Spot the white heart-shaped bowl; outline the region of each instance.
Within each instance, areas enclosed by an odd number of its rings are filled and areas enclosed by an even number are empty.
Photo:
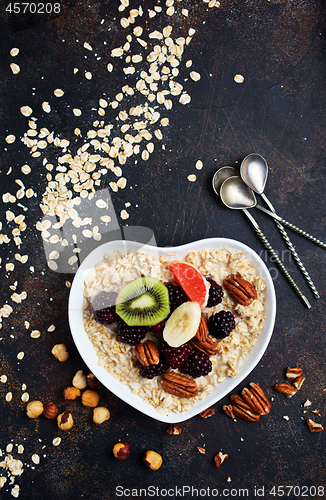
[[[68,311],[70,327],[73,339],[80,354],[89,369],[104,386],[121,399],[144,414],[162,422],[175,423],[187,420],[216,403],[234,389],[243,379],[247,377],[261,359],[269,343],[273,331],[276,313],[276,300],[274,286],[268,269],[257,253],[243,243],[231,239],[221,238],[211,238],[197,241],[175,247],[156,247],[125,240],[112,241],[99,246],[90,253],[83,261],[74,278],[70,293]],[[166,415],[159,412],[152,406],[144,402],[139,396],[132,394],[129,387],[121,383],[107,372],[103,367],[99,366],[95,350],[85,330],[83,322],[83,300],[84,280],[89,271],[99,262],[103,260],[105,254],[109,253],[115,256],[119,251],[121,255],[128,251],[140,249],[150,255],[158,255],[167,256],[173,252],[175,259],[182,259],[191,251],[198,251],[202,249],[222,249],[224,248],[242,252],[247,257],[266,284],[265,297],[265,320],[263,328],[251,352],[244,361],[237,376],[233,378],[228,378],[216,386],[206,398],[195,403],[191,409],[179,414],[172,412]]]

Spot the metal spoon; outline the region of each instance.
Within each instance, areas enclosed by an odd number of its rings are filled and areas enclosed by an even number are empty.
[[[260,229],[259,225],[246,208],[242,208],[243,213],[247,216],[264,245],[268,250],[272,256],[274,260],[279,266],[288,280],[291,284],[304,303],[309,310],[311,306],[308,300],[303,294],[299,288],[294,281],[275,251],[272,247],[263,233]],[[224,201],[222,196],[222,192],[224,184],[230,179],[238,179],[243,185],[243,181],[240,179],[238,171],[232,167],[221,167],[214,175],[212,183],[215,192],[222,200],[227,207],[228,205]],[[248,190],[253,194],[249,187]],[[235,172],[236,176],[232,176]]]
[[[253,153],[245,157],[240,166],[240,175],[243,181],[255,192],[261,195],[261,196],[271,211],[276,214],[276,212],[272,204],[264,193],[264,190],[267,179],[268,171],[268,166],[266,161],[260,154]],[[275,222],[286,244],[290,250],[297,264],[304,276],[316,299],[317,298],[321,298],[312,280],[300,259],[299,255],[297,254],[296,250],[283,226],[279,221],[275,220]]]
[[[233,209],[250,208],[256,207],[276,220],[289,227],[303,236],[326,249],[326,244],[315,237],[311,235],[274,213],[257,204],[257,201],[254,193],[243,181],[240,177],[236,178],[232,178],[226,179],[222,185],[223,190],[224,204],[229,197],[230,201],[228,207]]]

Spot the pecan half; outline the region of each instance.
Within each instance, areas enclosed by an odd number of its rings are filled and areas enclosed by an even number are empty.
[[[217,343],[212,340],[209,336],[204,340],[199,340],[196,336],[191,339],[190,344],[195,348],[200,351],[205,353],[209,356],[216,354],[218,350],[218,346]]]
[[[279,383],[274,386],[274,389],[278,392],[285,394],[287,397],[291,397],[297,393],[297,388],[289,384],[284,382],[285,383]]]
[[[250,283],[239,275],[233,274],[228,276],[228,277],[224,279],[223,283],[225,287],[232,297],[240,304],[246,306],[250,304],[252,300],[257,298],[257,293],[255,287]]]
[[[312,419],[308,418],[306,421],[310,432],[314,433],[323,431],[324,429],[322,425],[313,421]]]
[[[271,405],[270,401],[269,401],[261,388],[257,383],[251,382],[249,385],[251,390],[254,394],[258,400],[264,411],[264,413],[261,413],[265,415],[269,413],[271,409]]]
[[[219,452],[214,456],[214,460],[216,467],[218,467],[223,463],[226,458],[228,458],[228,455],[221,452]]]
[[[200,341],[205,341],[207,338],[209,333],[206,316],[202,313],[200,323],[197,331],[195,337],[197,339]]]
[[[143,343],[139,343],[135,345],[135,354],[140,363],[144,366],[155,365],[159,362],[159,353],[155,343],[150,340]]]
[[[223,410],[226,414],[227,415],[233,419],[234,420],[236,419],[235,415],[233,411],[233,406],[231,405],[223,405]]]
[[[207,418],[213,416],[215,414],[215,410],[211,408],[208,408],[206,409],[200,413],[200,416],[203,418]]]
[[[196,381],[186,376],[171,371],[164,374],[161,380],[161,385],[164,390],[170,394],[183,398],[189,398],[194,397],[198,395],[198,389]]]
[[[300,376],[295,379],[294,378],[293,385],[299,390],[300,390],[306,378],[305,376]]]
[[[288,367],[286,373],[286,378],[289,379],[294,379],[298,377],[303,375],[303,371],[301,368],[297,367]]]
[[[257,422],[260,418],[260,415],[253,410],[251,408],[244,400],[241,396],[235,394],[230,396],[230,398],[233,404],[233,412],[235,416],[247,421]]]
[[[177,424],[170,424],[167,431],[169,435],[180,435],[182,431],[181,427]]]

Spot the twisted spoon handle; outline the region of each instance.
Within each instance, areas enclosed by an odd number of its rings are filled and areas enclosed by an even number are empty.
[[[275,251],[270,244],[264,234],[260,229],[256,221],[246,209],[243,209],[243,211],[249,219],[253,225],[256,232],[262,241],[264,245],[269,251],[275,261],[279,266],[290,283],[302,300],[307,308],[310,310],[311,306],[307,298],[303,294],[299,288],[294,281]]]
[[[296,226],[282,218],[276,214],[264,208],[259,205],[256,205],[256,208],[266,213],[272,217],[276,220],[287,226],[298,233],[322,247],[326,249],[326,244],[315,237],[302,230]]]
[[[311,289],[315,298],[321,298],[311,278],[299,257],[294,246],[289,238],[287,233],[281,223],[277,220],[274,220],[284,240],[291,252],[298,266]],[[275,210],[272,204],[266,196],[261,192],[261,196],[270,209],[271,211],[275,213]]]

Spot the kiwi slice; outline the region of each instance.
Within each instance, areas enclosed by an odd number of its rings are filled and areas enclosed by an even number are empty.
[[[157,278],[151,277],[141,277],[127,285],[120,291],[116,300],[116,313],[130,326],[152,326],[157,324],[167,317],[170,311],[168,290],[164,284]]]

